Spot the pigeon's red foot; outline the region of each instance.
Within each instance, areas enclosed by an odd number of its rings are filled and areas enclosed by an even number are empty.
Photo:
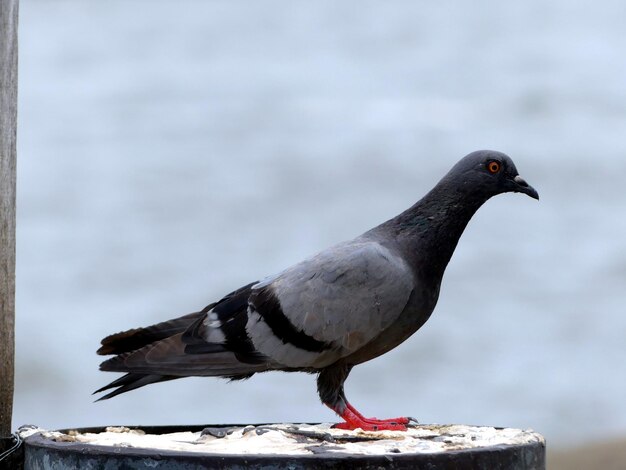
[[[340,415],[345,421],[344,423],[338,423],[332,426],[337,429],[352,430],[360,428],[366,431],[381,431],[386,430],[403,431],[407,431],[407,425],[412,421],[416,421],[411,418],[406,417],[402,417],[380,420],[376,418],[367,418],[360,414],[353,406],[346,402],[346,406],[344,410]]]
[[[376,421],[353,421],[334,424],[332,427],[336,429],[350,430],[361,429],[365,431],[383,431],[387,430],[398,431],[406,431],[408,426],[401,424],[388,422],[380,420]]]

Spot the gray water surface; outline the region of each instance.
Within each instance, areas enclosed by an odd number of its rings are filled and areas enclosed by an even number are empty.
[[[241,285],[273,273],[333,243],[353,237],[412,205],[462,156],[478,148],[494,148],[512,155],[522,175],[540,191],[541,202],[519,195],[504,195],[486,203],[470,224],[448,268],[437,309],[426,326],[395,351],[355,369],[347,383],[347,396],[366,414],[382,417],[409,414],[423,422],[479,424],[535,428],[557,444],[626,433],[626,195],[624,180],[626,173],[626,3],[619,1],[587,2],[358,2],[150,1],[21,1],[19,109],[16,426],[29,422],[51,428],[113,424],[152,424],[332,421],[336,417],[318,402],[313,375],[268,373],[234,385],[215,379],[187,379],[148,387],[96,405],[90,393],[117,376],[98,371],[97,345],[104,335],[195,311]]]

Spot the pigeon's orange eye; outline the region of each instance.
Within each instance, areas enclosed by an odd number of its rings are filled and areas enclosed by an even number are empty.
[[[488,163],[487,167],[488,171],[492,174],[495,174],[499,172],[501,168],[501,166],[499,162],[495,161],[492,161]]]

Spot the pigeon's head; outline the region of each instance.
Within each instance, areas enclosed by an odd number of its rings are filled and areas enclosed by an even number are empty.
[[[520,176],[511,158],[500,152],[489,150],[481,150],[470,153],[462,159],[453,167],[448,176],[457,181],[461,180],[464,187],[480,193],[488,198],[495,195],[508,192],[516,192],[523,193],[535,199],[539,199],[538,192]]]

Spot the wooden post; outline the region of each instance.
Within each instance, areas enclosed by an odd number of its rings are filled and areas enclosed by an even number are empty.
[[[18,0],[0,0],[0,438],[11,435],[14,385],[14,341],[15,285],[15,195],[16,173],[16,128],[17,106],[17,46]]]

